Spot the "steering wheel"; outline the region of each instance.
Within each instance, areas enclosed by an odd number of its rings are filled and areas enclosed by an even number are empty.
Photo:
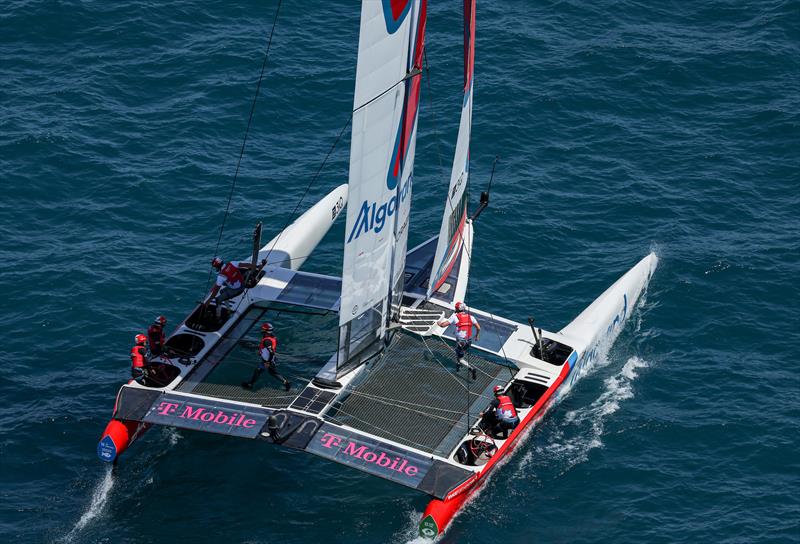
[[[488,459],[492,457],[497,448],[494,439],[489,435],[483,432],[481,432],[472,438],[469,442],[469,449],[476,461],[480,459]]]

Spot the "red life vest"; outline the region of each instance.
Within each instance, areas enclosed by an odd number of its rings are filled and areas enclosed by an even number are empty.
[[[470,339],[472,336],[472,329],[473,327],[471,315],[467,312],[457,312],[456,316],[458,320],[456,324],[457,329],[465,334],[465,339]]]
[[[518,417],[516,410],[510,397],[505,395],[500,395],[496,397],[499,402],[497,410],[498,417],[507,418],[511,418]]]
[[[269,362],[273,359],[276,351],[277,345],[277,341],[276,337],[272,336],[264,336],[261,341],[259,345],[259,353],[265,361]],[[271,355],[269,359],[265,359],[261,354],[265,348],[269,350]]]
[[[243,276],[239,270],[236,266],[229,262],[221,269],[220,273],[226,277],[228,283],[232,286],[236,285],[237,283],[242,284],[244,280]]]
[[[132,368],[145,368],[145,360],[144,356],[145,346],[136,345],[132,347],[130,354],[132,363]]]

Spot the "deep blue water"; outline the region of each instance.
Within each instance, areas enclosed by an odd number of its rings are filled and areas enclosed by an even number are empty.
[[[800,2],[793,0],[669,2],[481,0],[478,7],[472,182],[473,201],[488,180],[492,159],[499,155],[490,208],[477,222],[469,304],[521,320],[532,314],[545,328],[557,330],[648,251],[655,249],[662,260],[644,301],[608,356],[595,366],[455,521],[443,542],[800,542],[800,372],[797,360],[800,295]],[[193,432],[155,429],[127,453],[113,474],[95,456],[95,444],[110,414],[116,390],[128,373],[128,352],[133,335],[163,311],[174,324],[202,297],[276,2],[131,2],[6,0],[0,7],[0,282],[0,400],[0,542],[405,542],[413,538],[426,497],[299,452]],[[253,223],[263,219],[268,236],[280,230],[350,114],[359,12],[355,1],[284,1],[220,253],[244,256]],[[414,244],[437,231],[457,128],[461,88],[461,2],[431,0],[428,26],[429,85],[423,87],[410,242]],[[346,178],[350,139],[342,140],[301,206],[309,205]],[[343,227],[337,224],[305,269],[338,274]]]

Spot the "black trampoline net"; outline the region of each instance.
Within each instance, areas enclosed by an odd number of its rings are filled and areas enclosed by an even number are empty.
[[[512,370],[482,357],[474,350],[468,353],[466,358],[470,366],[476,368],[477,378],[472,380],[469,370],[463,367],[457,372],[453,347],[438,337],[422,337],[399,331],[384,356],[369,364],[338,398],[326,415],[326,419],[439,456],[448,456],[491,400],[493,386],[507,383],[512,378]]]
[[[287,408],[318,370],[330,357],[336,345],[338,315],[334,313],[325,314],[298,312],[288,307],[275,305],[266,309],[254,308],[247,313],[239,325],[243,330],[238,334],[232,334],[220,343],[217,349],[204,360],[201,369],[178,387],[179,391],[234,401],[251,403],[271,408]],[[258,350],[261,335],[260,324],[268,321],[273,324],[278,341],[276,371],[290,382],[289,392],[284,388],[282,380],[266,371],[262,372],[248,389],[241,384],[251,380],[260,361]]]

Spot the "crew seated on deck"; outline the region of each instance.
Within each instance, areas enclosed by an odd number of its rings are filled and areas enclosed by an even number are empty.
[[[491,435],[505,439],[508,437],[508,432],[518,426],[520,421],[512,400],[509,396],[502,394],[503,390],[501,386],[497,385],[493,389],[495,397],[491,402],[487,412],[481,412],[480,416],[484,418],[490,427]]]
[[[244,278],[238,267],[239,263],[231,261],[227,263],[216,257],[211,262],[212,267],[217,273],[215,284],[212,288],[208,298],[205,303],[206,307],[212,300],[216,305],[216,314],[218,321],[222,316],[222,303],[241,294],[244,290]]]

